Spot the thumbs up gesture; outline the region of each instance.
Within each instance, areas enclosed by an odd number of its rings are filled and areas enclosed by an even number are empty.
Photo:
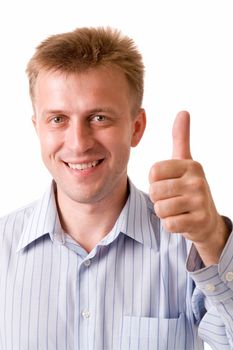
[[[151,169],[149,177],[150,181],[150,197],[154,205],[155,212],[160,219],[165,231],[173,233],[179,233],[193,242],[201,257],[206,266],[217,263],[229,235],[229,230],[221,216],[217,212],[202,166],[197,162],[192,159],[190,148],[190,117],[188,112],[179,112],[175,120],[173,127],[173,152],[172,159],[154,164]]]

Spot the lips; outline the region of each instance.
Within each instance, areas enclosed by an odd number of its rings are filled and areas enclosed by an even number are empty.
[[[83,163],[65,163],[69,166],[68,167],[74,170],[84,170],[89,168],[93,168],[100,164],[103,160],[104,159],[99,159],[101,160],[95,160],[91,162]]]

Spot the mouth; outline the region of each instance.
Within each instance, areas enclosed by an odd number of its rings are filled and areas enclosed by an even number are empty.
[[[83,163],[66,163],[66,164],[70,169],[82,171],[88,169],[96,167],[101,164],[104,160],[105,159],[98,159],[100,160],[95,160],[91,162]]]

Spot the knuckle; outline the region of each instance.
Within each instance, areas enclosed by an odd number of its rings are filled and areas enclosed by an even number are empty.
[[[149,195],[152,202],[155,203],[158,199],[158,187],[156,182],[154,182],[150,185],[149,190]]]
[[[194,183],[195,187],[197,191],[202,192],[204,191],[206,186],[206,182],[204,178],[202,177],[196,177]]]
[[[204,171],[202,166],[199,162],[195,161],[191,161],[189,165],[189,167],[191,171],[201,175],[202,176],[204,175]]]
[[[205,192],[206,188],[206,182],[205,178],[198,176],[197,177],[193,177],[188,183],[188,188],[189,188],[191,192],[196,193],[201,193]]]
[[[154,186],[155,188],[154,184],[151,184],[149,188],[149,196],[152,202],[156,201],[155,200],[155,191]]]
[[[154,209],[156,214],[159,218],[163,218],[163,211],[161,207],[161,203],[159,201],[154,204]]]
[[[172,217],[168,217],[168,218],[162,220],[162,222],[164,229],[168,232],[177,232],[176,228],[176,224],[174,219]]]
[[[149,175],[149,179],[151,183],[155,181],[156,181],[157,177],[158,177],[159,169],[159,163],[156,163],[151,167]]]

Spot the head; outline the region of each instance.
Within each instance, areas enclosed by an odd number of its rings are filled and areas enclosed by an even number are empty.
[[[117,67],[125,76],[129,85],[132,96],[132,112],[136,114],[142,103],[143,93],[143,88],[144,66],[142,61],[142,57],[132,39],[123,35],[120,31],[108,27],[86,28],[79,28],[71,32],[64,33],[51,36],[41,43],[37,48],[35,53],[29,62],[26,70],[29,80],[30,95],[34,106],[35,98],[35,87],[39,72],[42,70],[49,71],[58,71],[66,74],[75,73],[82,73],[94,68],[103,67]]]
[[[60,198],[64,198],[81,203],[96,203],[108,197],[122,195],[126,189],[127,179],[127,165],[131,147],[135,147],[139,142],[143,134],[146,122],[144,111],[141,107],[143,92],[143,66],[142,59],[132,40],[123,36],[117,30],[98,28],[80,28],[70,33],[55,35],[49,38],[39,45],[27,68],[34,111],[33,122],[40,140],[42,155],[45,164],[55,180]]]

